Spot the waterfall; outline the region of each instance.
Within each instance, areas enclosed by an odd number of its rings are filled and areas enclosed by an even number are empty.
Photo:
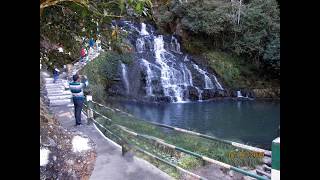
[[[215,81],[218,89],[220,90],[224,90],[221,85],[218,81],[216,77],[216,76],[213,75]]]
[[[183,77],[185,86],[193,86],[192,77],[192,75],[190,71],[185,64],[181,63],[180,62],[180,66],[181,68],[183,73]]]
[[[245,98],[246,99],[253,100],[253,98],[250,98],[247,93],[246,96],[243,96],[240,90],[238,90],[237,93],[237,98]]]
[[[146,77],[146,92],[147,96],[153,96],[152,89],[152,80],[151,80],[153,77],[153,73],[150,67],[150,63],[144,59],[141,59],[141,62],[144,67],[146,67],[147,76]]]
[[[241,91],[237,91],[237,97],[239,98],[243,97],[241,93]]]
[[[204,91],[200,90],[201,89],[195,86],[196,90],[197,89],[199,99],[198,97],[199,102],[200,101],[202,100],[202,92]]]
[[[181,102],[183,99],[183,93],[181,88],[178,84],[179,80],[181,80],[182,75],[179,71],[174,68],[169,66],[166,62],[170,61],[171,60],[165,58],[165,55],[171,55],[164,48],[164,44],[163,37],[164,36],[160,35],[154,39],[154,49],[155,53],[156,61],[161,67],[161,81],[165,96],[170,96],[172,100],[173,99],[176,98],[176,101]]]
[[[173,50],[180,54],[182,54],[182,52],[180,50],[180,45],[177,39],[173,36],[172,35],[171,42],[171,46]]]
[[[119,21],[117,24],[122,30],[128,33],[127,39],[135,48],[135,54],[133,63],[128,66],[121,64],[123,81],[127,93],[141,97],[146,96],[152,96],[156,98],[146,98],[162,101],[181,102],[196,98],[202,99],[205,92],[206,94],[206,98],[214,97],[214,91],[203,91],[206,89],[218,89],[223,90],[223,88],[215,76],[202,69],[196,64],[194,62],[193,58],[187,54],[182,53],[178,38],[172,35],[162,35],[157,33],[153,26],[144,23],[138,24],[127,21]],[[146,87],[133,86],[129,87],[128,77],[139,75],[139,77],[131,77],[136,80],[141,81],[139,78],[141,71],[145,74],[145,83],[139,83]],[[204,84],[198,87],[193,84]],[[141,89],[145,89],[145,91],[141,91]],[[199,76],[201,78],[194,78]]]
[[[148,31],[146,29],[146,24],[145,23],[141,23],[141,28],[140,35],[145,36],[145,35],[149,35]]]
[[[203,71],[205,70],[200,69],[198,65],[194,64],[193,63],[193,67],[201,74],[204,75],[205,87],[205,89],[213,89],[214,87],[214,86],[211,80],[207,75],[207,72]]]
[[[188,56],[187,58],[187,54],[184,58],[185,63],[186,62],[189,61]]]
[[[144,51],[145,41],[144,43],[144,38],[138,38],[136,42],[136,48],[138,53],[142,53]]]
[[[122,74],[124,85],[126,89],[126,93],[129,94],[129,84],[128,80],[126,67],[125,64],[121,63],[122,73]]]

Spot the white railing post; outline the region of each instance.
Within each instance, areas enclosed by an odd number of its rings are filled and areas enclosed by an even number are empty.
[[[280,180],[280,137],[279,137],[274,140],[273,139],[272,146],[272,163],[271,176],[271,180]]]
[[[86,98],[87,102],[88,102],[87,117],[87,123],[88,125],[92,123],[94,121],[92,120],[93,118],[92,102],[92,97],[91,95],[87,95]]]

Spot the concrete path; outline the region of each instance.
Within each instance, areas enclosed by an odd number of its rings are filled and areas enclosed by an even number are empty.
[[[146,180],[152,179],[153,180],[163,180],[172,179],[171,177],[154,166],[146,161],[136,157],[134,157],[128,152],[125,156],[122,156],[121,148],[115,145],[109,141],[98,131],[94,125],[86,125],[78,127],[74,127],[75,122],[73,112],[73,108],[65,105],[57,106],[50,108],[55,114],[62,126],[72,131],[79,131],[87,136],[95,142],[96,146],[97,153],[97,157],[94,169],[90,178],[92,180]],[[83,114],[82,120],[85,125],[86,123],[85,116]]]
[[[124,156],[122,156],[121,147],[118,147],[109,140],[93,125],[84,125],[79,127],[75,127],[74,108],[71,99],[71,94],[69,90],[64,90],[68,83],[66,80],[61,79],[55,83],[53,83],[53,78],[50,78],[46,73],[45,76],[47,95],[50,102],[50,109],[63,127],[71,131],[78,131],[86,135],[96,143],[97,157],[95,164],[94,169],[90,178],[92,180],[165,180],[172,179],[171,177],[148,162],[144,160],[131,155],[128,153]],[[86,118],[83,114],[82,120],[83,124],[86,124]]]

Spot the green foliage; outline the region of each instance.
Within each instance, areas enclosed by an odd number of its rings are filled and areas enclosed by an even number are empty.
[[[239,24],[237,23],[239,10],[239,4],[237,0],[233,2],[220,0],[190,0],[186,3],[181,3],[177,0],[171,2],[171,4],[163,6],[159,8],[158,25],[166,27],[169,24],[181,23],[182,27],[189,35],[183,42],[184,48],[189,52],[198,54],[218,49],[236,54],[246,58],[248,65],[253,64],[258,68],[265,70],[265,74],[269,74],[270,70],[279,76],[280,64],[280,15],[278,5],[275,0],[257,0],[245,1],[241,6]]]
[[[104,0],[91,0],[87,6],[85,6],[72,2],[60,2],[49,7],[43,8],[40,18],[40,42],[45,40],[52,45],[61,44],[66,52],[70,52],[70,54],[63,57],[54,54],[53,48],[43,47],[45,48],[40,49],[40,55],[42,58],[50,56],[47,65],[58,65],[70,63],[79,58],[81,46],[83,45],[81,38],[84,37],[87,39],[92,38],[96,38],[96,34],[101,34],[101,39],[102,48],[107,48],[112,47],[112,49],[120,53],[130,51],[130,47],[126,44],[122,42],[122,34],[119,30],[108,27],[106,25],[110,24],[113,19],[124,18],[130,16],[129,10],[133,10],[133,14],[135,18],[146,17],[152,17],[152,12],[151,10],[152,4],[150,0],[141,0],[137,1],[119,0],[112,1]],[[115,37],[111,36],[116,33]]]
[[[210,53],[205,54],[206,58],[208,61],[210,66],[216,71],[218,75],[222,76],[222,78],[226,84],[230,87],[239,87],[244,86],[242,79],[241,79],[239,62],[239,58],[233,57],[225,53],[214,51],[208,52]]]
[[[274,70],[277,75],[280,75],[280,38],[277,36],[276,36],[268,43],[266,49],[264,53],[263,58],[268,65],[271,66],[271,69]]]
[[[276,39],[280,37],[280,22],[279,11],[277,7],[277,2],[274,0],[267,1],[259,0],[252,0],[247,6],[244,10],[242,14],[240,29],[241,36],[233,43],[234,52],[238,54],[243,54],[248,55],[256,61],[260,59],[263,61],[260,63],[273,63],[277,64],[280,60],[280,56],[274,55],[272,54],[279,54],[280,46],[280,41]]]
[[[132,54],[126,53],[128,54],[118,54],[117,52],[111,51],[107,51],[102,53],[98,57],[86,65],[84,69],[83,69],[81,73],[87,75],[88,79],[90,83],[89,89],[92,93],[92,95],[100,101],[104,101],[107,97],[106,90],[108,88],[113,84],[114,80],[116,77],[120,61],[124,63],[131,63],[132,61]]]
[[[205,37],[197,35],[195,35],[190,37],[189,36],[188,40],[183,41],[182,45],[184,49],[188,51],[189,53],[198,55],[208,51],[210,51],[210,49],[209,49],[211,45],[205,38]]]
[[[274,81],[269,81],[262,77],[258,76],[260,71],[254,64],[250,64],[246,62],[244,58],[232,54],[219,51],[215,51],[211,50],[211,51],[203,53],[202,56],[204,56],[208,62],[209,66],[221,77],[223,81],[228,87],[237,89],[240,88],[269,88],[277,85],[272,83]]]
[[[185,9],[184,15],[181,20],[182,24],[186,28],[196,33],[204,33],[210,35],[219,35],[227,29],[230,25],[231,21],[230,14],[231,10],[231,6],[223,5],[217,1],[213,1],[201,3],[194,1],[189,2],[191,3],[183,3],[180,8]]]

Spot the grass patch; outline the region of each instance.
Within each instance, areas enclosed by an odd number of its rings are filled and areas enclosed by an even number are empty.
[[[186,155],[182,157],[179,162],[179,166],[183,168],[188,170],[196,168],[201,166],[202,165],[201,161],[200,161],[197,159],[189,155]]]

